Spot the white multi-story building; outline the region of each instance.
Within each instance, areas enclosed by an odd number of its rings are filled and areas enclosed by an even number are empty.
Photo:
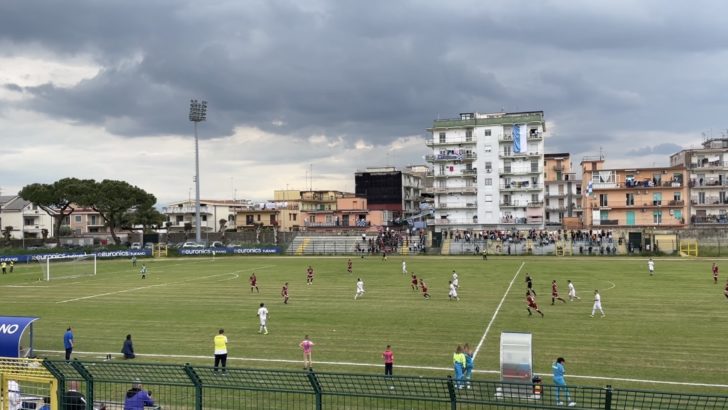
[[[10,228],[10,236],[12,239],[31,238],[41,238],[45,229],[49,237],[53,236],[53,217],[47,212],[40,207],[16,195],[14,196],[0,196],[0,226],[2,230]]]
[[[225,229],[232,229],[236,228],[236,215],[238,211],[251,208],[251,203],[247,200],[200,200],[200,206],[201,232],[214,232],[219,231],[221,226],[220,220],[226,220]],[[183,232],[186,226],[193,231],[195,230],[196,214],[196,206],[194,200],[187,200],[172,203],[163,208],[162,213],[167,216],[169,232]]]
[[[687,149],[671,155],[670,160],[671,166],[684,166],[688,169],[689,205],[690,223],[697,226],[703,225],[724,224],[728,223],[728,137],[705,140],[702,148],[692,149]]]
[[[456,230],[526,228],[538,228],[544,226],[544,174],[543,170],[545,119],[542,111],[510,113],[462,113],[458,119],[435,120],[432,128],[428,129],[433,135],[427,142],[428,147],[433,147],[433,154],[426,158],[433,165],[434,186],[431,190],[434,198],[436,232]]]

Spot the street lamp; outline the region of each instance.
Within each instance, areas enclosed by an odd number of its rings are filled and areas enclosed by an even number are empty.
[[[196,229],[196,242],[201,244],[201,228],[200,205],[200,190],[199,167],[199,152],[197,127],[198,123],[206,120],[207,102],[193,99],[190,102],[189,120],[194,123],[195,147],[195,182],[196,192],[195,215],[196,221],[195,225]]]

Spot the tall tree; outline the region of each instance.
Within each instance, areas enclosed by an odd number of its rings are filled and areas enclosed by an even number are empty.
[[[57,243],[60,244],[60,231],[64,218],[72,214],[75,209],[73,205],[86,195],[88,189],[93,186],[94,180],[82,180],[75,178],[63,178],[51,184],[34,183],[23,187],[19,193],[20,197],[37,205],[54,218],[54,226],[53,230]]]
[[[139,209],[148,209],[156,202],[156,198],[142,189],[131,185],[125,181],[111,180],[105,180],[93,184],[92,188],[88,190],[80,203],[86,206],[89,206],[101,215],[105,222],[114,241],[117,245],[121,243],[121,239],[117,236],[116,231],[123,228],[131,228],[134,217],[134,212]]]

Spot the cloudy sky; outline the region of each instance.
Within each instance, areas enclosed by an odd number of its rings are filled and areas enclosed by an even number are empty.
[[[728,128],[728,48],[727,1],[702,1],[590,1],[479,0],[467,1],[236,0],[224,1],[148,0],[83,0],[49,1],[5,0],[0,3],[0,188],[3,195],[15,193],[24,185],[67,177],[123,179],[155,194],[161,204],[194,196],[194,130],[187,118],[190,97],[209,101],[208,121],[199,126],[202,198],[270,199],[274,189],[354,189],[353,172],[372,166],[418,164],[427,152],[424,142],[433,119],[455,117],[461,112],[544,110],[548,124],[546,152],[572,152],[574,166],[586,155],[598,155],[601,148],[610,166],[667,165],[668,155],[684,147],[698,146],[704,135],[718,137]]]

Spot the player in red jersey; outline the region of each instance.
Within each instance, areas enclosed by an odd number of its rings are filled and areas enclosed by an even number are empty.
[[[411,275],[411,287],[413,291],[417,291],[418,289],[418,281],[417,277],[414,272]]]
[[[535,310],[537,312],[541,315],[542,319],[545,315],[541,312],[536,303],[535,296],[532,295],[530,291],[527,291],[526,295],[527,309],[528,312],[530,317],[532,314],[531,309]]]
[[[551,305],[555,305],[555,300],[559,300],[563,302],[564,304],[567,301],[560,297],[559,296],[558,289],[556,280],[552,280],[552,301]]]
[[[311,285],[313,281],[314,273],[314,272],[313,268],[309,265],[307,269],[307,285]]]
[[[253,272],[250,277],[249,279],[250,285],[250,290],[252,294],[253,290],[254,288],[259,294],[259,290],[257,286],[257,278],[254,272]]]
[[[727,280],[724,292],[725,297],[728,299],[728,282]]]
[[[348,273],[352,273],[353,272],[352,263],[351,259],[348,259],[347,266],[347,271]]]
[[[283,297],[283,301],[285,305],[286,303],[287,305],[289,297],[288,292],[288,282],[286,282],[283,287],[281,291],[281,297]]]
[[[422,280],[424,279],[419,279],[419,282],[420,286],[423,296],[425,299],[429,299],[430,297],[426,283]]]
[[[719,269],[718,265],[715,263],[713,263],[712,268],[712,276],[714,281],[714,285],[718,283]]]

